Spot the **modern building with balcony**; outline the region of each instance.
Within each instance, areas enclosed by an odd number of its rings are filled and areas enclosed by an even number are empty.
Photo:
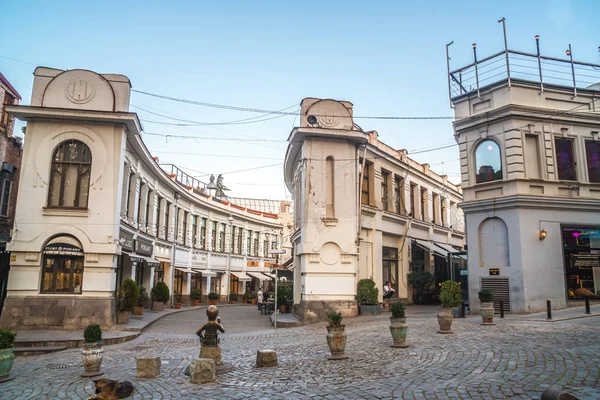
[[[0,321],[1,326],[23,329],[49,327],[79,329],[93,322],[109,328],[115,323],[115,294],[124,279],[130,278],[149,290],[157,281],[164,281],[169,287],[172,296],[179,296],[186,303],[191,290],[200,288],[205,297],[210,291],[218,294],[226,302],[230,293],[242,294],[247,289],[256,290],[271,279],[270,268],[277,260],[270,250],[281,247],[283,226],[277,209],[257,210],[211,195],[208,185],[186,174],[174,165],[160,165],[144,145],[142,127],[136,114],[129,112],[130,82],[124,75],[99,74],[86,70],[62,70],[40,67],[35,70],[32,98],[29,106],[7,106],[6,111],[27,123],[23,165],[20,174],[23,189],[18,196],[14,235],[7,248],[11,251],[11,268],[8,281],[8,291]],[[289,204],[282,202],[282,207],[289,209]]]
[[[584,298],[600,298],[600,140],[600,65],[573,61],[570,45],[564,59],[506,49],[489,57],[478,60],[475,46],[473,63],[449,71],[448,79],[451,103],[455,111],[454,132],[460,151],[462,183],[464,202],[459,205],[465,212],[468,248],[470,297],[476,299],[478,290],[491,289],[494,295],[496,309],[503,300],[505,311],[525,313],[545,310],[549,299],[552,308],[564,308],[573,304],[580,304]],[[479,302],[471,302],[473,312],[478,310]]]
[[[293,195],[294,211],[293,253],[295,314],[305,322],[323,319],[328,309],[340,310],[347,316],[356,316],[358,312],[355,298],[358,280],[371,277],[379,289],[379,300],[382,301],[384,283],[389,280],[396,291],[394,297],[413,300],[412,288],[407,284],[407,274],[411,271],[431,272],[438,282],[449,279],[466,280],[460,269],[466,271],[466,262],[461,253],[464,247],[464,226],[462,212],[456,205],[463,200],[460,186],[451,183],[445,176],[434,173],[428,164],[421,164],[409,158],[406,150],[396,150],[379,140],[377,131],[365,132],[352,120],[353,106],[350,102],[307,98],[301,104],[300,126],[293,129],[289,137],[284,169],[286,185]]]

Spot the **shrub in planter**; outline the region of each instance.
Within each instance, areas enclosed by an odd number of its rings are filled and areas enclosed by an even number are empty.
[[[329,325],[326,327],[328,332],[327,337],[327,341],[331,354],[331,356],[327,359],[334,360],[349,358],[345,355],[345,350],[347,338],[345,331],[345,327],[342,323],[343,318],[341,312],[337,312],[334,310],[330,310],[327,314]]]
[[[414,297],[414,303],[419,304],[427,303],[427,300],[431,298],[429,289],[434,281],[434,277],[430,272],[414,271],[407,274],[407,281],[410,286],[415,290]]]
[[[211,292],[208,294],[209,304],[210,305],[216,305],[218,300],[219,300],[219,295],[215,292]]]
[[[229,298],[231,304],[235,304],[238,300],[238,294],[236,293],[230,293]]]
[[[181,295],[174,295],[174,305],[176,309],[180,309],[182,304],[182,299]]]
[[[285,281],[279,283],[277,290],[277,302],[279,309],[281,313],[286,313],[288,310],[288,305],[289,299],[291,299],[293,295],[293,281]]]
[[[152,309],[158,311],[162,311],[165,303],[169,301],[170,292],[168,286],[163,282],[157,282],[154,286],[151,291],[152,305]]]
[[[485,289],[479,292],[478,295],[480,302],[480,314],[482,318],[482,325],[494,325],[493,320],[494,315],[493,296],[492,291]]]
[[[14,363],[14,357],[13,349],[16,333],[9,330],[0,329],[0,381],[7,380],[10,372]]]
[[[360,307],[360,311],[362,315],[370,314],[373,315],[379,315],[380,313],[378,298],[379,291],[372,279],[361,279],[357,285],[357,295],[356,297]]]
[[[440,326],[438,333],[448,334],[449,333],[454,333],[451,331],[451,327],[453,319],[452,312],[452,308],[460,305],[462,298],[460,286],[457,282],[448,280],[442,283],[441,288],[440,296],[439,296],[441,304],[440,311],[438,315],[438,322]]]
[[[119,290],[118,300],[119,306],[119,312],[117,316],[117,322],[121,324],[128,323],[129,317],[130,312],[133,311],[133,307],[137,305],[139,294],[139,290],[135,281],[130,279],[126,279],[121,286]]]
[[[198,306],[200,303],[202,295],[202,293],[200,289],[195,289],[190,292],[190,297],[193,302],[194,307],[195,306]]]
[[[390,318],[390,330],[394,343],[391,347],[404,348],[409,346],[406,344],[407,328],[404,303],[400,302],[396,302],[391,305],[391,309],[392,315]]]
[[[85,372],[81,376],[88,377],[94,376],[102,374],[100,370],[104,351],[102,347],[102,332],[100,326],[94,324],[86,327],[84,331],[84,339],[83,348],[81,353]]]
[[[249,297],[250,303],[254,305],[257,304],[257,293],[256,291],[252,291],[249,293]]]
[[[140,286],[139,290],[139,294],[138,298],[137,303],[133,308],[133,315],[143,315],[144,311],[144,307],[145,308],[149,307],[150,301],[149,296],[145,288]]]

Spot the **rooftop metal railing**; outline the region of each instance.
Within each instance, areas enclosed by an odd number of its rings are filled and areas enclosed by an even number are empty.
[[[537,83],[541,93],[548,87],[556,87],[567,88],[577,97],[577,91],[583,89],[600,91],[600,65],[573,60],[570,44],[566,54],[569,59],[563,59],[540,55],[539,50],[539,37],[536,37],[537,54],[529,53],[507,49],[482,59],[478,59],[476,44],[473,44],[473,62],[455,70],[451,70],[448,60],[448,89],[451,103],[462,95],[477,92],[478,97],[481,90],[486,87],[507,80],[509,88],[514,80]]]
[[[188,174],[183,171],[175,165],[171,164],[160,164],[160,166],[170,178],[174,179],[176,182],[185,187],[189,187],[199,191],[206,191],[207,184]]]

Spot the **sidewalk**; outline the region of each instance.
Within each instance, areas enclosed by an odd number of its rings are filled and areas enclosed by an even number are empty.
[[[590,305],[591,314],[585,314],[585,306],[571,307],[566,309],[556,310],[552,310],[552,319],[548,321],[546,311],[542,312],[529,314],[505,314],[505,319],[512,320],[519,320],[541,322],[539,321],[552,322],[556,322],[582,318],[599,317],[600,315],[600,304]]]

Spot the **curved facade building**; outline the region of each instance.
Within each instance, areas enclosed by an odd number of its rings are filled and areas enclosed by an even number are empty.
[[[190,177],[174,166],[159,166],[143,143],[141,125],[136,114],[129,112],[130,80],[123,75],[99,74],[85,70],[64,71],[40,67],[35,70],[31,106],[10,106],[7,110],[20,119],[28,121],[12,242],[7,246],[12,255],[7,296],[0,320],[2,326],[26,328],[35,327],[81,328],[91,323],[109,326],[115,324],[115,293],[124,279],[130,278],[149,290],[160,279],[186,304],[191,290],[200,288],[204,297],[210,292],[218,293],[226,301],[230,292],[243,293],[247,289],[256,289],[269,279],[269,267],[277,261],[270,250],[280,247],[282,240],[282,220],[277,213],[254,210],[212,197],[203,183]]]

